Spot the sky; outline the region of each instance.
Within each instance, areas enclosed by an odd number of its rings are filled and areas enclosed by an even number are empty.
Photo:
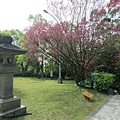
[[[22,31],[23,30],[30,25],[30,21],[26,20],[28,19],[30,14],[32,15],[41,14],[46,20],[50,20],[52,18],[50,18],[51,16],[43,12],[44,9],[48,9],[47,8],[46,0],[0,0],[0,30],[2,30],[2,31],[7,29],[8,30],[14,29],[18,29]]]

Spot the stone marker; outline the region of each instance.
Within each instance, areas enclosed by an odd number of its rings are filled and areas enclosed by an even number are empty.
[[[15,97],[13,94],[13,76],[14,72],[15,72],[19,69],[16,65],[15,67],[15,55],[24,54],[26,53],[26,51],[21,49],[20,48],[16,46],[11,44],[13,40],[12,37],[8,36],[3,36],[0,41],[0,117],[10,117],[17,116],[21,115],[26,114],[26,107],[21,105],[21,103],[20,98]]]

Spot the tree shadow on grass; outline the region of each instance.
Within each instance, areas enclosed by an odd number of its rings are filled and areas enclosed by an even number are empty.
[[[24,120],[25,118],[25,116],[19,116],[13,117],[15,116],[11,117],[4,117],[0,118],[0,120]]]
[[[9,117],[0,117],[0,120],[24,120],[27,115],[33,115],[30,113],[26,113],[21,115]]]

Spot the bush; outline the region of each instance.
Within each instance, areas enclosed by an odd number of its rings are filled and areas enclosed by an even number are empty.
[[[89,76],[88,75],[84,81],[83,79],[80,83],[80,86],[85,87],[89,87],[93,89],[94,87],[94,81],[96,77],[99,73],[95,72],[93,74],[92,72]]]
[[[113,74],[101,72],[101,73],[96,74],[96,76],[94,73],[94,88],[100,91],[101,90],[107,90],[111,87],[113,86],[113,82],[115,81],[115,75]]]
[[[25,77],[32,77],[34,73],[34,71],[32,70],[25,71],[24,73],[20,70],[16,72],[15,72],[14,76]]]

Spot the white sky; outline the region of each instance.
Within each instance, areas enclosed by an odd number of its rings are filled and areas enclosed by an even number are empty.
[[[3,30],[18,29],[22,31],[22,30],[30,25],[30,22],[27,20],[30,14],[32,15],[41,14],[46,20],[50,20],[51,19],[49,15],[43,12],[43,9],[47,9],[47,7],[46,0],[0,0],[0,30]]]
[[[33,15],[41,14],[46,20],[53,20],[53,19],[50,15],[43,12],[44,9],[48,10],[47,9],[47,5],[46,0],[0,0],[0,30],[3,30],[18,29],[22,31],[23,30],[30,25],[30,21],[26,20],[28,19],[30,14]]]

